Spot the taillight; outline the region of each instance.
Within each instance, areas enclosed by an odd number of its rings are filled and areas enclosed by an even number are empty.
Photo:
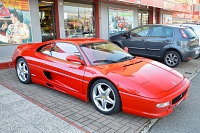
[[[180,32],[183,38],[189,38],[187,34],[185,33],[183,29],[180,29]]]

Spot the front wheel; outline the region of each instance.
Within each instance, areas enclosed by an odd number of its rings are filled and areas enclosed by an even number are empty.
[[[100,80],[95,81],[93,85],[92,86],[90,93],[90,97],[93,104],[98,111],[102,113],[107,115],[115,113],[121,110],[121,102],[120,97],[118,91],[114,85],[110,82],[108,80],[102,79],[98,79]]]
[[[174,51],[170,51],[166,53],[164,57],[164,63],[168,66],[173,68],[174,67],[178,66],[180,64],[181,60],[181,58],[178,52]]]
[[[21,58],[17,61],[16,66],[16,71],[18,78],[20,81],[21,82],[25,84],[31,83],[31,77],[29,68],[27,63],[25,59],[23,58]]]

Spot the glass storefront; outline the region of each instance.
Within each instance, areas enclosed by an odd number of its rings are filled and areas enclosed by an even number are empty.
[[[162,17],[163,17],[162,22],[164,24],[172,24],[172,15],[168,14],[163,14]]]
[[[122,9],[114,8],[109,8],[109,32],[110,36],[111,36],[122,33],[126,31],[131,30],[133,27],[133,16],[134,18],[133,10]]]
[[[64,21],[65,31],[66,37],[70,38],[81,37],[95,37],[95,21],[93,4],[84,4],[68,2],[64,2]]]

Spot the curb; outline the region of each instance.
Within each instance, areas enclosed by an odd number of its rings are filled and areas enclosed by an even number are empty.
[[[0,70],[11,68],[13,68],[13,66],[12,62],[1,62],[0,65]]]
[[[159,118],[156,119],[151,119],[145,123],[142,127],[144,129],[140,129],[142,130],[138,133],[148,133],[148,132],[153,125],[159,120]],[[198,70],[194,73],[192,74],[190,78],[188,78],[190,81],[194,78],[200,73],[200,69]],[[160,118],[160,120],[161,119],[163,118]]]

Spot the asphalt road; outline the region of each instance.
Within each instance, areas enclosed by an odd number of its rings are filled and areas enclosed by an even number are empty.
[[[190,88],[188,98],[177,106],[171,114],[163,118],[158,120],[152,127],[148,132],[149,133],[200,133],[200,72],[196,77],[192,79]]]

